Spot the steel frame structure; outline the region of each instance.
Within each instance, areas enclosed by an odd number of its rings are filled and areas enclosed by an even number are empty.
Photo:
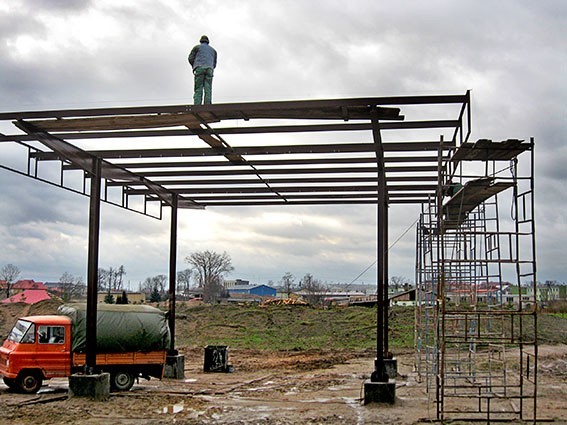
[[[497,143],[487,140],[464,144],[455,150],[441,175],[442,184],[436,197],[432,197],[429,204],[423,204],[421,217],[417,230],[417,250],[416,273],[418,303],[416,310],[416,362],[418,374],[426,383],[430,399],[436,406],[436,419],[442,422],[449,420],[496,422],[523,420],[537,422],[537,308],[533,164],[534,140],[527,142],[513,140]]]
[[[388,381],[383,360],[388,356],[388,207],[395,204],[431,204],[431,200],[440,199],[448,169],[460,147],[467,145],[471,126],[470,94],[460,95],[377,97],[362,98],[219,104],[197,106],[185,105],[29,111],[0,113],[0,129],[17,127],[19,131],[0,135],[0,167],[4,169],[90,196],[87,321],[87,370],[96,369],[96,297],[100,202],[106,202],[156,218],[163,218],[163,207],[171,208],[170,273],[170,327],[173,335],[170,351],[175,353],[175,282],[178,209],[236,206],[267,206],[369,204],[377,206],[377,357],[371,379],[379,382]]]

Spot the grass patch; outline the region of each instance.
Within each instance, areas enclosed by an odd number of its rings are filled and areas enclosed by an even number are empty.
[[[254,305],[247,306],[229,305],[212,305],[193,308],[182,306],[177,308],[176,339],[178,344],[190,347],[200,347],[208,345],[228,345],[235,348],[282,350],[308,350],[312,349],[361,350],[374,349],[376,345],[376,309],[364,307],[340,307],[321,309],[302,306],[273,306],[261,307]],[[413,346],[413,328],[414,314],[412,308],[391,308],[390,322],[391,336],[390,343],[391,347],[408,348]]]
[[[314,308],[306,306],[274,306],[260,307],[256,305],[204,305],[195,307],[177,306],[176,341],[178,345],[193,348],[203,347],[207,345],[227,345],[233,348],[289,351],[330,349],[335,350],[376,350],[376,309],[365,307],[346,307]],[[389,347],[393,350],[414,349],[414,309],[410,307],[395,307],[389,309]],[[540,314],[538,318],[538,339],[540,343],[547,344],[567,343],[567,321],[564,313]],[[532,326],[527,318],[524,334],[526,341],[534,337],[528,334]],[[516,332],[520,329],[515,325]]]

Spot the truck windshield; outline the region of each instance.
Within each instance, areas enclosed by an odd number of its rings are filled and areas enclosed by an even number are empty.
[[[31,322],[26,321],[22,320],[18,320],[8,336],[8,340],[18,343],[34,343],[35,325]]]

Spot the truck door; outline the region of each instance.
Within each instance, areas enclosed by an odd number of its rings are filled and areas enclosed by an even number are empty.
[[[58,377],[67,377],[70,373],[70,344],[69,337],[65,334],[66,327],[59,325],[39,325],[37,332],[37,339],[38,343],[37,347],[36,358],[37,362],[45,372],[47,378]]]

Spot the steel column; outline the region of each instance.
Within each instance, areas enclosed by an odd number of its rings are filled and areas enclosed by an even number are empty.
[[[377,356],[375,362],[375,369],[371,376],[371,381],[376,382],[388,382],[384,359],[385,349],[387,345],[388,334],[387,329],[387,295],[388,291],[387,284],[387,225],[387,191],[384,160],[384,152],[380,130],[380,126],[377,112],[374,108],[371,113],[373,136],[375,146],[378,172],[377,187],[377,302]]]
[[[100,212],[101,176],[101,158],[94,158],[92,166],[91,182],[89,216],[88,268],[87,273],[87,300],[86,323],[86,356],[85,373],[90,374],[95,373],[96,366],[97,330],[98,269],[99,249]]]
[[[170,255],[169,278],[169,309],[168,320],[171,337],[171,341],[169,350],[169,354],[173,355],[177,354],[175,350],[175,326],[176,304],[176,277],[177,237],[178,200],[178,195],[174,194],[172,197],[171,218],[170,243]]]

